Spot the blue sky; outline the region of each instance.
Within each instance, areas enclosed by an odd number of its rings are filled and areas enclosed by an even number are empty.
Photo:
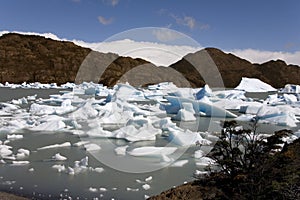
[[[253,0],[249,1],[239,0],[192,0],[188,1],[178,0],[154,0],[150,1],[134,0],[14,0],[0,0],[0,30],[17,31],[28,31],[41,33],[46,32],[50,32],[55,34],[61,38],[83,40],[87,42],[97,42],[102,41],[113,35],[132,28],[149,27],[167,27],[188,35],[205,47],[210,46],[225,49],[254,49],[270,51],[277,51],[292,52],[299,51],[300,43],[300,15],[299,11],[300,5],[300,0]]]

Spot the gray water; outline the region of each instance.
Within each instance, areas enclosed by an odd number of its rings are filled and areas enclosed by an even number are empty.
[[[76,147],[42,150],[37,151],[37,148],[53,144],[67,142],[75,143],[83,139],[78,136],[67,132],[47,133],[23,130],[24,139],[16,140],[9,143],[16,150],[20,148],[30,149],[31,153],[28,159],[31,164],[22,166],[13,166],[9,164],[0,165],[0,191],[9,191],[31,197],[37,199],[62,199],[70,197],[73,199],[92,199],[97,197],[100,199],[144,199],[144,195],[155,195],[174,186],[181,185],[186,181],[190,181],[194,180],[193,174],[195,170],[200,168],[196,166],[193,156],[194,151],[201,147],[191,147],[184,152],[180,159],[188,159],[189,163],[181,167],[170,167],[168,166],[158,170],[144,173],[129,173],[116,170],[106,165],[84,150]],[[67,166],[73,166],[74,161],[81,159],[87,155],[89,158],[89,166],[94,167],[104,167],[104,172],[100,173],[89,171],[76,175],[71,175],[64,173],[58,173],[57,170],[50,168],[55,164],[63,164]],[[48,98],[48,94],[57,94],[60,90],[53,89],[49,90],[39,89],[16,89],[0,88],[0,101],[4,102],[14,98],[17,99],[25,96],[37,94],[39,98]],[[219,131],[220,127],[218,124],[220,118],[212,118],[198,117],[197,122],[175,122],[182,128],[188,128],[192,130],[206,131],[208,129],[211,131]],[[130,160],[130,156],[120,158],[114,154],[114,143],[123,144],[127,144],[122,140],[96,139],[92,142],[100,144],[102,156],[106,156],[116,160],[121,165]],[[270,133],[285,128],[273,125],[260,124],[258,128],[259,132]],[[167,143],[164,137],[160,137],[155,141],[134,143],[134,146],[158,145],[159,147]],[[148,190],[144,190],[141,184],[136,182],[136,179],[143,180],[149,176],[153,177],[152,181],[148,184],[152,187]],[[67,157],[67,161],[48,161],[46,160],[58,152]],[[97,188],[104,187],[108,190],[105,192],[95,192],[88,191],[89,187]],[[150,158],[146,161],[151,165],[160,162]],[[138,189],[140,191],[127,191],[127,187]],[[6,134],[0,135],[0,140],[5,140]],[[29,168],[34,168],[34,172],[29,172]]]

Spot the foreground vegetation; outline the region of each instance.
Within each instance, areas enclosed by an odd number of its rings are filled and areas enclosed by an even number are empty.
[[[286,139],[293,134],[290,130],[283,130],[275,132],[273,136],[267,137],[256,132],[256,123],[249,129],[244,129],[234,121],[224,122],[222,131],[219,140],[214,147],[209,156],[215,160],[219,170],[214,172],[210,167],[211,172],[209,176],[200,177],[192,183],[174,188],[165,192],[158,196],[153,197],[150,199],[237,199],[241,200],[245,199],[300,199],[300,139],[295,140],[292,144],[287,144]]]

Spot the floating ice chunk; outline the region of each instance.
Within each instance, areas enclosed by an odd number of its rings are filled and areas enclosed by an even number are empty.
[[[170,166],[173,167],[182,167],[188,163],[188,160],[180,160],[175,162]]]
[[[84,147],[86,150],[87,152],[88,150],[88,152],[101,150],[101,147],[99,145],[92,143],[88,143],[90,144],[85,144]]]
[[[286,84],[284,88],[280,90],[280,92],[285,93],[300,93],[300,86],[298,85],[290,84]]]
[[[168,163],[175,161],[171,158],[165,155],[162,155],[161,158],[161,162]]]
[[[290,104],[294,103],[298,101],[296,96],[292,94],[283,94],[284,99],[287,104]]]
[[[30,107],[30,113],[32,113],[34,115],[47,115],[54,114],[56,110],[56,107],[47,105],[40,105],[36,103],[33,103]]]
[[[175,147],[161,147],[148,146],[144,147],[139,147],[132,150],[128,152],[129,155],[136,156],[146,156],[155,157],[159,156],[159,157],[163,155],[169,155],[175,152],[178,149]]]
[[[75,175],[75,170],[71,167],[67,167],[67,170],[66,170],[69,175]]]
[[[257,114],[257,116],[260,122],[267,123],[271,123],[283,126],[296,127],[298,122],[299,122],[295,116],[295,114],[294,113],[286,112],[282,112],[279,108],[275,107],[267,106],[262,106],[259,110]]]
[[[167,96],[165,98],[169,101],[169,105],[164,105],[164,107],[167,113],[170,114],[177,114],[179,110],[180,110],[182,106],[180,105],[183,103],[192,103],[194,109],[196,113],[196,114],[202,112],[203,114],[204,112],[206,116],[217,117],[237,117],[236,115],[222,108],[218,107],[214,105],[199,101],[191,100],[191,99],[175,97]]]
[[[20,148],[19,150],[18,148],[18,153],[22,153],[26,156],[29,156],[30,155],[30,151],[26,149]]]
[[[13,99],[11,102],[13,104],[17,105],[28,104],[28,102],[26,98],[24,96],[23,98],[16,100]]]
[[[177,115],[173,117],[174,120],[181,121],[196,121],[196,117],[195,117],[193,112],[188,111],[185,109],[180,109],[177,114]]]
[[[5,157],[9,156],[13,153],[11,149],[12,149],[12,147],[7,145],[0,145],[0,155],[1,157]]]
[[[196,163],[197,166],[205,167],[211,165],[215,164],[215,161],[212,159],[208,157],[201,157]]]
[[[56,161],[63,161],[68,159],[66,157],[61,155],[60,153],[56,153],[53,157],[52,155],[52,159]]]
[[[98,111],[95,109],[94,108],[92,104],[96,100],[92,98],[85,101],[85,103],[81,107],[72,113],[72,117],[76,119],[86,120],[91,118],[95,118],[98,114]]]
[[[208,85],[207,84],[195,94],[197,100],[199,100],[206,96],[207,97],[213,96],[211,95],[213,94],[212,91]]]
[[[254,104],[256,105],[251,105],[241,106],[239,111],[240,113],[251,114],[257,114],[258,110],[261,108],[262,104]]]
[[[143,186],[142,184],[142,186],[144,190],[148,190],[152,187],[148,184],[144,184]]]
[[[89,187],[88,191],[89,190],[91,192],[98,192],[98,189],[97,188]]]
[[[102,173],[104,170],[104,168],[100,167],[96,167],[98,168],[95,168],[92,170],[98,173]]]
[[[255,119],[256,115],[248,114],[243,114],[234,119],[237,121],[245,121],[249,122]]]
[[[163,129],[161,130],[166,130],[170,127],[173,127],[177,125],[173,122],[172,122],[170,117],[164,117],[166,118],[158,119],[154,120],[152,123],[152,125],[156,128]]]
[[[207,171],[196,170],[194,174],[196,176],[201,176],[209,174],[209,172]]]
[[[13,134],[11,135],[7,135],[7,139],[10,140],[16,140],[24,138],[23,137],[23,135],[17,134]]]
[[[201,150],[196,150],[194,153],[194,158],[198,159],[199,158],[203,157],[204,156],[204,152]]]
[[[128,147],[128,145],[123,146],[117,147],[114,149],[114,150],[117,155],[126,155],[126,150]]]
[[[150,196],[145,194],[144,197],[144,199],[149,199],[150,197]]]
[[[12,161],[12,165],[26,165],[30,163],[29,161]]]
[[[85,132],[87,136],[88,135],[90,137],[97,137],[95,138],[99,137],[101,138],[103,137],[107,138],[109,137],[113,137],[113,133],[109,131],[105,130],[103,130],[103,127],[102,127],[98,125],[94,127],[90,130]]]
[[[80,147],[90,143],[90,141],[80,141],[78,142],[73,144],[74,147]]]
[[[34,168],[29,168],[28,171],[30,172],[34,172]]]
[[[99,191],[104,192],[108,191],[107,190],[107,188],[103,187],[101,187],[100,186]]]
[[[152,124],[146,124],[141,127],[142,128],[137,129],[135,126],[131,125],[123,127],[113,132],[113,137],[121,139],[125,139],[132,142],[139,141],[152,140],[156,140],[156,135],[162,134],[161,133],[162,131],[153,127]]]
[[[170,126],[169,131],[169,133],[168,140],[177,145],[182,146],[187,146],[194,145],[198,144],[207,145],[211,144],[211,142],[201,137],[200,133],[196,132],[193,132],[187,129],[186,131],[183,130],[177,127],[175,128],[171,128]]]
[[[153,177],[152,176],[148,176],[150,177],[145,178],[145,182],[149,182],[152,181]]]
[[[245,96],[245,91],[231,90],[218,90],[220,91],[215,91],[214,90],[213,95],[221,99],[236,100],[246,100],[247,98]]]
[[[30,101],[35,101],[37,96],[37,94],[31,96],[27,96],[27,100]]]
[[[126,189],[127,191],[138,192],[139,190],[139,188],[133,188],[127,187]]]
[[[191,103],[184,102],[182,103],[182,107],[178,112],[177,114],[174,118],[174,119],[182,121],[195,121],[196,119],[194,115],[195,113],[193,106],[193,104]]]
[[[249,78],[243,77],[240,83],[235,89],[238,90],[243,90],[247,92],[265,92],[272,91],[276,91],[278,90],[274,88],[270,85],[258,79],[254,78]]]
[[[42,147],[37,149],[38,150],[42,150],[54,148],[60,148],[67,147],[71,147],[71,143],[70,142],[66,142],[61,144],[56,144]]]
[[[6,163],[2,158],[0,161],[0,164],[6,164]]]
[[[39,125],[32,128],[31,129],[31,130],[36,131],[58,131],[63,129],[67,126],[66,125],[63,121],[57,121],[51,120],[53,121],[49,121],[39,124]]]
[[[138,100],[145,99],[144,96],[143,92],[138,90],[131,86],[127,84],[118,84],[116,87],[116,91],[112,97],[112,101],[121,100],[127,101],[130,100]]]
[[[130,119],[127,121],[126,126],[132,125],[137,128],[143,127],[142,126],[147,124],[150,123],[149,120],[149,118],[144,117],[140,115],[139,115],[137,116],[136,116],[132,119]]]

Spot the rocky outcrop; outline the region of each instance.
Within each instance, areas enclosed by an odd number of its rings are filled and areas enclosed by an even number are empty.
[[[280,88],[289,83],[296,84],[300,84],[300,67],[296,65],[288,65],[283,61],[279,60],[275,61],[271,61],[261,64],[253,64],[232,54],[227,54],[218,49],[212,48],[207,48],[193,54],[189,54],[179,61],[170,66],[181,73],[190,81],[192,86],[197,87],[202,87],[205,82],[214,87],[222,87],[233,88],[237,86],[243,77],[256,78],[260,79],[276,88]]]
[[[227,87],[232,88],[237,86],[243,77],[249,77],[258,78],[278,88],[283,87],[286,83],[300,84],[300,67],[295,65],[288,65],[284,62],[279,60],[275,61],[271,61],[261,64],[253,64],[232,54],[227,54],[218,49],[212,48],[207,48],[192,54],[188,54],[179,61],[173,64],[169,67],[158,67],[148,61],[141,59],[135,59],[128,57],[122,57],[112,53],[102,53],[78,46],[71,42],[63,41],[57,41],[38,36],[9,33],[0,37],[0,82],[22,83],[23,82],[36,82],[49,83],[54,82],[58,83],[90,81],[102,83],[108,86],[112,86],[119,82],[128,82],[134,86],[141,86],[166,81],[173,81],[177,86],[184,87],[201,87],[206,83],[213,87]]]

